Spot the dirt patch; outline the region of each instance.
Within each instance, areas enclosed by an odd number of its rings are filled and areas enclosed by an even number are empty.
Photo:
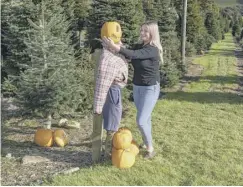
[[[166,89],[170,92],[179,91],[185,91],[185,87],[186,85],[199,80],[201,75],[203,71],[203,66],[202,66],[199,64],[195,64],[194,65],[193,60],[195,57],[193,58],[187,58],[187,71],[183,77],[182,77],[177,85],[172,88],[170,88]],[[198,56],[197,56],[196,57],[200,57]]]
[[[1,184],[4,185],[18,186],[23,185],[41,185],[44,179],[52,176],[55,174],[68,169],[76,167],[87,167],[91,165],[91,144],[90,137],[92,130],[92,121],[90,118],[79,121],[81,124],[81,129],[64,129],[70,138],[70,142],[66,147],[62,148],[55,146],[48,148],[40,147],[34,144],[33,140],[36,129],[41,126],[37,119],[32,119],[22,115],[20,110],[14,104],[11,98],[1,98],[2,114],[2,133],[1,140],[2,144],[1,155]],[[36,164],[32,164],[24,165],[22,162],[22,158],[27,155],[32,156],[40,156],[49,160],[49,162],[44,162]]]
[[[199,80],[203,70],[203,67],[202,66],[198,64],[190,63],[188,69],[187,73],[185,75],[180,81],[178,90],[180,91],[184,91],[184,89],[186,85]]]

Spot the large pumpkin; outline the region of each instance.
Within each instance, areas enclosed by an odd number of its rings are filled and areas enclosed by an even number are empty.
[[[129,168],[133,166],[135,162],[135,156],[132,152],[131,153],[129,149],[118,149],[112,148],[112,164],[117,167],[120,168]]]
[[[104,23],[101,29],[101,38],[105,37],[104,36],[108,37],[114,41],[114,43],[116,43],[120,42],[122,34],[121,28],[119,23],[115,22],[107,22],[105,23]]]
[[[123,131],[118,131],[114,134],[113,139],[113,146],[117,149],[125,149],[130,147],[132,141],[132,137],[131,134],[128,133]]]
[[[63,147],[68,143],[68,139],[67,135],[64,130],[60,129],[56,130],[55,130],[53,134],[54,140],[57,145],[61,147]]]
[[[129,148],[132,153],[136,156],[139,152],[138,144],[137,144],[133,139]]]
[[[51,147],[53,144],[53,131],[50,129],[38,129],[35,134],[34,138],[34,142],[38,145],[44,147]]]
[[[132,134],[129,128],[125,127],[121,127],[118,129],[119,132],[123,132],[128,133],[131,137],[132,135]]]

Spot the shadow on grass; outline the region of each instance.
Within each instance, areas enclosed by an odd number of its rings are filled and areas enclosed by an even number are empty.
[[[223,55],[229,57],[234,57],[235,55],[234,54],[234,50],[230,50],[220,49],[211,49],[209,54],[208,52],[208,55],[221,55],[222,56]]]
[[[219,103],[238,104],[242,104],[243,102],[243,97],[239,96],[236,94],[231,93],[215,92],[192,92],[194,93],[188,92],[179,91],[177,92],[172,92],[167,94],[166,100],[174,100],[181,101],[194,102],[206,104],[207,103]]]
[[[204,82],[204,81],[207,82],[221,84],[237,84],[238,82],[239,76],[235,75],[233,76],[187,76],[183,78],[183,80],[188,81],[196,81],[200,79],[200,80]]]

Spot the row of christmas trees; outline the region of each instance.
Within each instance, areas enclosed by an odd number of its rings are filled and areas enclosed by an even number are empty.
[[[26,111],[38,111],[48,116],[54,112],[71,115],[79,113],[84,114],[91,111],[93,102],[94,62],[91,60],[90,55],[94,49],[100,47],[100,43],[95,39],[100,37],[100,28],[105,21],[115,20],[120,22],[123,30],[123,42],[131,47],[138,41],[139,29],[140,25],[146,20],[158,20],[164,53],[164,63],[161,69],[167,75],[162,77],[162,85],[172,85],[177,83],[185,68],[181,65],[180,47],[182,8],[182,0],[122,0],[118,1],[110,0],[71,0],[67,1],[53,0],[2,0],[2,82],[2,91],[5,95],[14,93],[20,105],[24,107]],[[242,20],[239,11],[227,9],[221,9],[215,4],[213,0],[188,0],[187,35],[187,45],[186,50],[188,56],[209,48],[213,42],[224,38],[224,33],[229,31],[229,28],[242,27]]]

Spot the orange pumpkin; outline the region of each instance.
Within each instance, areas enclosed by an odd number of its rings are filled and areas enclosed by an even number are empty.
[[[55,130],[53,134],[54,140],[57,145],[61,147],[63,147],[68,143],[68,139],[67,135],[64,130],[60,129],[56,129],[58,130]]]
[[[133,139],[129,148],[132,153],[136,156],[139,152],[138,144],[137,144]]]
[[[50,147],[52,146],[54,141],[53,140],[53,131],[50,129],[38,129],[35,134],[34,138],[34,142],[38,145],[44,147]]]
[[[123,131],[118,131],[114,134],[113,139],[113,146],[117,149],[125,149],[130,147],[132,141],[132,137],[131,134],[128,133]]]
[[[118,149],[112,148],[112,164],[117,167],[120,168],[129,168],[133,166],[135,162],[135,155],[128,149]]]
[[[118,131],[128,133],[131,137],[132,135],[131,130],[127,127],[120,127],[118,130]]]
[[[121,41],[122,32],[121,29],[120,24],[116,22],[107,22],[105,23],[104,23],[101,29],[101,38],[105,37],[104,36],[108,37],[114,41],[114,43],[117,43]]]

